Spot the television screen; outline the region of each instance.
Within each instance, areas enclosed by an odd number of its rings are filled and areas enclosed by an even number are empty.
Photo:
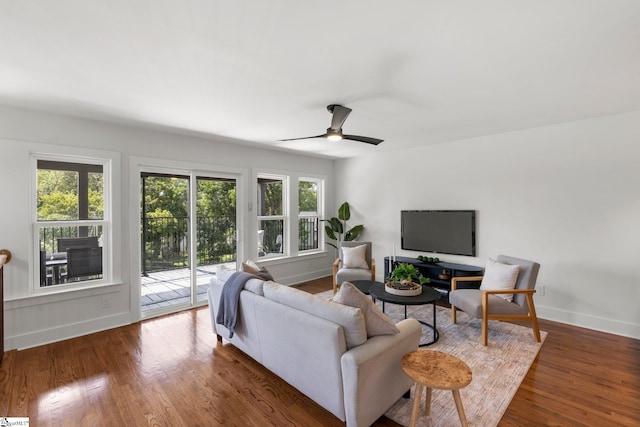
[[[401,215],[401,249],[458,255],[476,256],[475,233],[475,210],[402,210]]]

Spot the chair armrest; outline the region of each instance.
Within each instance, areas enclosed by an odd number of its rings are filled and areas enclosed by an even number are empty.
[[[534,289],[506,289],[502,290],[482,290],[483,293],[490,294],[532,294],[536,292],[536,290]]]
[[[334,277],[338,270],[339,270],[342,259],[338,258],[333,262],[333,271]]]
[[[417,320],[409,318],[401,321],[396,324],[401,333],[390,335],[383,335],[370,338],[366,342],[347,351],[341,356],[341,361],[346,418],[347,425],[371,425],[399,399],[408,390],[414,382],[402,371],[400,362],[403,355],[413,351],[417,350],[421,334],[421,325]]]
[[[372,280],[375,280],[375,274],[376,270],[375,261],[376,260],[372,259],[371,262]]]
[[[451,280],[451,290],[453,290],[457,289],[457,282],[460,281],[482,281],[483,277],[484,276],[469,276],[467,277],[453,277]]]

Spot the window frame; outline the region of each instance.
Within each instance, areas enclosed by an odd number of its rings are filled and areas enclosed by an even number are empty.
[[[97,150],[86,155],[57,154],[45,153],[31,153],[30,158],[31,189],[32,193],[30,209],[32,242],[31,247],[32,253],[32,264],[30,270],[30,290],[32,294],[49,294],[97,287],[112,284],[119,279],[114,276],[114,264],[119,261],[114,261],[113,237],[118,225],[114,224],[114,218],[113,214],[115,195],[113,191],[119,184],[113,181],[118,177],[117,171],[119,167],[119,156],[106,152],[98,152]],[[103,194],[103,219],[78,219],[62,221],[56,220],[38,220],[38,161],[98,165],[102,166]],[[60,223],[70,227],[83,226],[97,226],[102,227],[101,245],[102,249],[102,278],[91,279],[68,283],[62,283],[49,286],[42,286],[40,280],[40,228],[45,227],[60,226]]]
[[[291,233],[289,231],[290,213],[289,188],[290,176],[285,174],[281,174],[262,172],[258,172],[255,179],[256,189],[255,193],[256,207],[256,240],[257,238],[257,231],[260,230],[260,221],[282,221],[282,236],[281,251],[278,253],[272,253],[272,255],[259,256],[258,245],[252,250],[253,256],[260,260],[270,260],[284,258],[290,256],[291,246],[289,241]],[[260,202],[259,197],[260,179],[265,179],[280,180],[282,183],[282,215],[260,215]]]
[[[316,210],[315,214],[304,213],[300,211],[300,201],[298,200],[297,212],[298,222],[298,253],[301,255],[312,253],[320,252],[324,245],[324,236],[323,229],[320,223],[324,214],[324,203],[325,195],[324,191],[325,185],[324,186],[325,181],[323,178],[303,176],[299,176],[297,182],[297,193],[299,196],[300,186],[300,182],[312,182],[316,184]],[[312,249],[300,250],[300,228],[299,223],[301,219],[317,218],[317,225],[318,229],[317,234],[317,247]]]

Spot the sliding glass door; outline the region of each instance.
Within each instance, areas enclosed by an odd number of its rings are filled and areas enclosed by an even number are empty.
[[[209,177],[197,176],[196,181],[196,193],[195,250],[196,256],[195,263],[198,289],[197,298],[198,303],[206,301],[206,292],[210,279],[218,265],[229,264],[235,267],[237,256],[236,238],[237,234],[236,189],[236,180],[217,177]]]
[[[141,172],[141,309],[143,317],[185,309],[205,303],[208,284],[218,265],[227,263],[236,264],[236,179],[219,176],[207,176],[188,171],[184,173]]]

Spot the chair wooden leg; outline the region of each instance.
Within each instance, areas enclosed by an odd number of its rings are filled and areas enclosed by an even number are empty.
[[[483,317],[482,322],[482,327],[481,332],[482,338],[482,345],[487,347],[488,343],[488,319],[485,317]]]
[[[533,298],[533,294],[527,294],[526,297],[530,315],[531,319],[534,336],[537,342],[541,342],[541,338],[540,334],[538,321],[534,305]]]
[[[429,416],[431,412],[431,406],[432,392],[432,388],[428,387],[426,387],[425,407],[425,416]]]
[[[451,320],[453,324],[456,324],[457,320],[456,311],[456,307],[453,305],[451,305]]]
[[[463,427],[467,427],[468,425],[464,411],[461,398],[460,393],[458,389],[454,389],[456,390],[452,390],[453,395],[456,406],[460,419],[461,423]]]
[[[482,326],[481,330],[482,338],[482,345],[486,346],[488,342],[488,295],[485,291],[482,296],[482,320],[481,324]]]
[[[422,395],[422,391],[424,387],[422,384],[416,383],[414,401],[411,418],[409,426],[414,427],[416,426],[417,419],[419,415],[420,403]]]

